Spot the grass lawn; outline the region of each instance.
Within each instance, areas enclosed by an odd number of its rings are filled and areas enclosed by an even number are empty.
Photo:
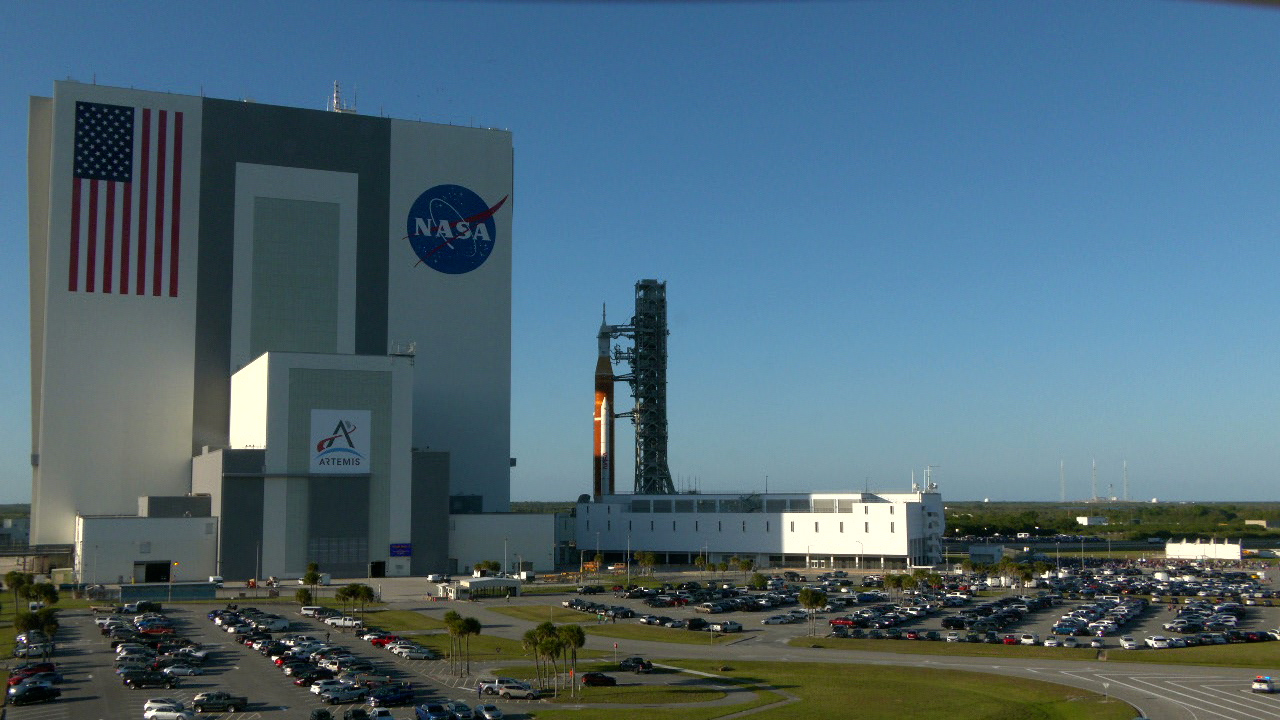
[[[770,684],[800,697],[802,702],[758,713],[754,718],[781,720],[797,717],[802,709],[828,708],[827,716],[878,720],[1067,720],[1130,720],[1136,712],[1126,703],[1078,689],[1052,683],[960,671],[863,665],[836,666],[814,663],[751,662],[733,663],[727,671],[719,661],[678,661],[676,665],[710,672],[754,683]]]
[[[520,591],[521,595],[540,595],[563,594],[569,594],[575,591],[575,586],[567,585],[548,585],[526,584],[521,587]]]
[[[980,643],[953,643],[903,640],[878,640],[799,637],[788,642],[793,646],[872,651],[905,654],[1078,660],[1096,660],[1098,650],[1090,648],[1048,648],[1040,646],[1010,646]],[[1280,663],[1280,642],[1223,645],[1162,650],[1123,650],[1117,647],[1115,638],[1108,638],[1113,645],[1106,649],[1107,659],[1114,662],[1140,662],[1158,664],[1184,664],[1235,667],[1272,667]]]
[[[642,703],[667,704],[704,702],[718,700],[725,697],[726,693],[708,685],[690,682],[691,676],[685,675],[672,676],[685,679],[678,684],[663,685],[628,684],[629,678],[619,677],[619,686],[609,687],[584,687],[578,696],[570,697],[563,692],[551,702],[570,704],[625,704]]]
[[[744,633],[718,634],[714,636],[709,632],[659,627],[635,624],[610,624],[591,624],[582,626],[588,634],[620,639],[689,644],[698,644],[709,645],[713,643],[719,645],[726,644],[742,639]]]
[[[487,609],[507,616],[536,623],[550,621],[557,624],[596,622],[596,615],[585,613],[554,605],[511,605],[509,606],[489,606]]]
[[[362,615],[362,619],[369,625],[374,625],[385,630],[398,633],[403,632],[444,629],[446,624],[440,619],[422,614],[418,612],[405,610],[373,610]]]
[[[483,634],[471,637],[469,641],[471,663],[475,665],[507,661],[532,664],[532,658],[518,641]],[[436,650],[442,657],[446,657],[450,651],[451,639],[445,632],[429,635],[410,635],[409,639]],[[578,651],[578,658],[594,659],[606,656],[606,652],[582,649]]]

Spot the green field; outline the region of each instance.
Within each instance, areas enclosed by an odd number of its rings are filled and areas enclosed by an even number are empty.
[[[549,621],[557,624],[574,623],[596,623],[596,615],[576,611],[555,605],[511,605],[509,606],[490,606],[486,608],[492,611],[528,622],[539,623]]]
[[[673,663],[683,668],[713,673],[752,688],[771,687],[780,692],[758,692],[749,703],[643,710],[647,720],[710,720],[793,697],[799,701],[768,707],[750,716],[763,720],[790,720],[803,716],[868,720],[1085,720],[1130,720],[1136,713],[1129,704],[1059,684],[965,672],[884,666],[834,665],[813,663],[747,662],[727,666],[715,661],[681,661]],[[618,708],[587,709],[571,711],[537,711],[534,716],[540,720],[601,720],[618,717]]]
[[[584,625],[584,629],[588,634],[620,639],[687,644],[717,645],[726,644],[742,639],[742,633],[712,635],[708,632],[659,627],[635,624],[610,624]]]
[[[1051,659],[1092,661],[1098,659],[1098,650],[1090,648],[1048,648],[1040,646],[1013,646],[979,643],[955,643],[901,640],[879,640],[801,637],[792,639],[789,644],[796,647],[819,647],[837,649],[927,655]],[[1148,650],[1122,650],[1115,646],[1114,637],[1105,652],[1108,660],[1114,662],[1138,662],[1158,664],[1183,664],[1234,667],[1273,667],[1280,664],[1280,643],[1274,642],[1183,648],[1156,651]]]

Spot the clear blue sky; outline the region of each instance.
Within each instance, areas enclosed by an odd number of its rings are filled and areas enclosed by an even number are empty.
[[[1069,498],[1088,496],[1090,460],[1098,459],[1100,492],[1121,488],[1121,460],[1128,460],[1133,498],[1274,500],[1280,432],[1280,294],[1280,9],[1169,0],[627,4],[349,2],[13,3],[0,10],[0,218],[11,260],[0,268],[3,385],[0,502],[29,500],[29,352],[25,161],[28,95],[49,95],[57,78],[318,108],[337,79],[356,94],[361,113],[512,129],[516,146],[513,408],[514,499],[570,499],[590,490],[592,371],[602,301],[613,323],[630,319],[633,282],[652,277],[667,281],[670,317],[670,463],[682,486],[714,491],[785,490],[907,489],[912,471],[933,463],[945,498],[1057,499],[1059,461],[1066,460]],[[619,436],[620,466],[629,466],[630,436]]]

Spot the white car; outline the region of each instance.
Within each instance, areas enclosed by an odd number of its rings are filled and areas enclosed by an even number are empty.
[[[162,671],[163,673],[172,676],[190,676],[203,675],[204,671],[202,668],[190,665],[178,664],[165,667]]]
[[[1055,635],[1050,635],[1044,640],[1043,645],[1045,647],[1057,647],[1061,644],[1059,640]]]
[[[760,623],[766,625],[788,624],[792,622],[791,617],[780,615],[775,615],[764,618]]]
[[[503,716],[502,712],[496,705],[488,704],[483,704],[473,708],[475,716],[484,720],[502,720]]]
[[[1170,645],[1169,639],[1163,636],[1154,635],[1146,637],[1144,642],[1149,648],[1156,649],[1168,649]]]
[[[436,658],[435,652],[427,648],[419,647],[408,647],[402,646],[391,651],[395,654],[406,659],[415,660],[428,660]]]
[[[143,707],[144,712],[154,709],[161,708],[168,708],[180,710],[184,710],[185,706],[183,702],[175,698],[153,698],[148,700]]]
[[[1074,648],[1079,647],[1079,642],[1074,636],[1068,636],[1063,638],[1061,642],[1061,646],[1065,648]]]
[[[1120,645],[1122,649],[1128,650],[1139,649],[1139,644],[1134,637],[1125,635],[1120,638]]]
[[[195,714],[189,711],[166,707],[160,707],[144,711],[143,716],[144,720],[195,720]]]
[[[945,637],[946,642],[960,642],[962,638],[960,632],[956,631],[949,631]]]
[[[1025,645],[1037,645],[1040,643],[1039,636],[1033,633],[1025,633],[1020,636],[1020,644]]]
[[[314,694],[318,695],[345,686],[345,683],[331,679],[317,681],[310,686],[310,691]]]
[[[1275,688],[1271,676],[1256,676],[1253,681],[1251,689],[1253,693],[1275,693]]]

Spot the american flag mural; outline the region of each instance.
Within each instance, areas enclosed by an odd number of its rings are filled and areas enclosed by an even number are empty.
[[[179,271],[182,169],[183,112],[85,102],[76,102],[68,290],[75,292],[178,297]]]

